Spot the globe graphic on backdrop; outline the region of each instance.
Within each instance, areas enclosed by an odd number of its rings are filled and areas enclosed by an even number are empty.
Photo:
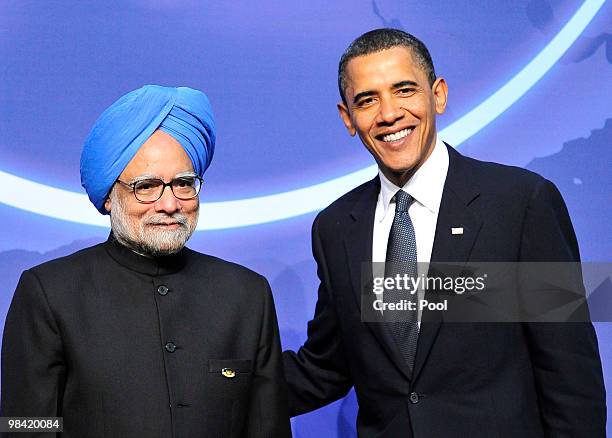
[[[364,179],[373,169],[362,153],[348,154],[344,148],[332,147],[339,132],[332,104],[322,114],[320,101],[334,102],[333,67],[339,48],[320,41],[343,41],[329,29],[318,33],[319,44],[288,26],[278,25],[297,12],[293,9],[261,10],[256,20],[247,11],[224,8],[204,12],[190,2],[176,6],[164,3],[136,2],[115,35],[88,25],[93,13],[87,7],[62,16],[57,10],[36,9],[37,26],[27,26],[15,19],[15,34],[23,33],[23,45],[6,47],[6,57],[17,61],[5,74],[17,91],[28,88],[18,82],[34,76],[41,64],[61,74],[49,74],[30,86],[30,94],[42,100],[34,109],[20,101],[21,93],[8,94],[15,101],[7,118],[17,128],[2,159],[8,172],[25,174],[26,178],[75,192],[75,172],[81,141],[96,113],[96,102],[113,97],[107,90],[120,89],[127,82],[163,82],[169,78],[206,89],[216,105],[220,127],[217,165],[211,170],[211,214],[202,228],[221,228],[263,223],[315,211]],[[573,44],[601,7],[601,2],[587,1],[531,59],[518,67],[508,64],[517,32],[522,32],[526,41],[540,37],[538,27],[545,21],[531,5],[522,30],[513,26],[513,38],[486,25],[489,21],[462,35],[462,46],[479,47],[471,42],[486,39],[493,50],[485,57],[473,50],[456,50],[433,41],[432,52],[445,61],[439,69],[454,79],[453,100],[441,135],[457,147],[485,127],[533,87]],[[373,1],[370,8],[353,9],[357,23],[372,21],[373,25],[403,27],[402,18],[386,18],[383,12],[387,5]],[[196,20],[187,21],[181,34],[167,29],[189,13],[201,19],[201,28],[188,29]],[[44,115],[48,127],[70,123],[70,129],[30,129]],[[492,74],[478,77],[474,72],[496,66],[501,78],[514,74],[505,82]],[[124,71],[108,59],[126,63],[128,68],[142,67],[127,79]],[[240,221],[227,223],[227,211],[243,208]],[[459,21],[454,30],[452,22],[444,28],[449,33],[465,31],[465,23]],[[323,9],[309,8],[302,12],[323,18]],[[34,152],[47,155],[34,164],[28,158]],[[226,23],[231,19],[232,26],[224,34],[219,31],[220,22]],[[94,223],[75,214],[65,216],[77,222]],[[231,196],[245,203],[226,205],[222,201]],[[40,205],[38,211],[53,217],[53,209]],[[103,79],[104,93],[90,85]],[[419,23],[410,23],[411,31],[419,34]],[[38,195],[38,199],[57,198],[59,194]],[[392,12],[401,14],[403,8],[393,5]],[[257,151],[268,149],[274,153],[257,155]],[[264,213],[253,215],[253,207],[259,207]],[[221,56],[219,48],[236,56]],[[79,105],[70,105],[69,99],[80,99]],[[183,60],[178,68],[171,60]],[[433,20],[438,10],[429,10]],[[86,203],[81,195],[79,208]],[[28,204],[22,198],[18,207]],[[304,27],[313,26],[306,19]],[[48,50],[40,51],[42,42]]]

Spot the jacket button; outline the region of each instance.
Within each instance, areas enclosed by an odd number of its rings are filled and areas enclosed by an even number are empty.
[[[418,393],[414,392],[412,392],[409,398],[411,403],[413,404],[417,404],[419,401],[419,397]]]
[[[171,353],[172,353],[176,350],[176,346],[174,343],[170,342],[169,342],[165,344],[165,350]]]
[[[168,287],[164,285],[162,285],[158,287],[157,290],[158,293],[163,296],[167,295],[169,291]]]

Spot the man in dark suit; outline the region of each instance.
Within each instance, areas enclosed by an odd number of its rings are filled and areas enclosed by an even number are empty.
[[[202,175],[212,159],[215,139],[214,122],[206,95],[192,89],[146,86],[119,99],[98,120],[84,146],[81,165],[82,182],[95,206],[103,213],[110,213],[112,232],[107,242],[24,271],[7,315],[2,348],[2,416],[23,417],[63,417],[63,436],[67,437],[235,437],[274,438],[291,436],[276,316],[269,285],[263,277],[243,267],[187,249],[185,245],[197,223]]]
[[[579,262],[578,244],[564,203],[553,183],[523,169],[478,161],[462,156],[436,136],[436,116],[444,112],[447,100],[447,83],[436,75],[426,46],[411,35],[398,30],[378,29],[358,37],[344,53],[339,64],[340,115],[350,135],[357,134],[378,164],[380,175],[336,200],[318,215],[312,228],[313,250],[321,282],[314,316],[308,325],[308,338],[298,352],[284,352],[285,373],[289,384],[289,407],[292,416],[312,411],[344,396],[354,385],[359,405],[357,428],[360,437],[488,437],[605,437],[606,408],[602,374],[596,337],[591,323],[524,323],[446,322],[442,313],[409,313],[404,322],[362,322],[362,271],[364,262],[399,262],[415,267],[417,262]]]

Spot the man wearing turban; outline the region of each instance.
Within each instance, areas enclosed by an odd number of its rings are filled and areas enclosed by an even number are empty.
[[[63,417],[63,437],[282,437],[291,436],[280,353],[280,343],[274,305],[268,282],[261,276],[241,266],[190,250],[184,246],[197,225],[201,179],[211,162],[215,145],[215,125],[209,101],[202,92],[185,87],[173,88],[149,85],[128,93],[108,108],[98,119],[84,145],[81,161],[81,181],[91,201],[101,214],[110,214],[112,232],[106,242],[27,270],[22,274],[7,317],[2,348],[2,388],[1,415],[16,417]]]

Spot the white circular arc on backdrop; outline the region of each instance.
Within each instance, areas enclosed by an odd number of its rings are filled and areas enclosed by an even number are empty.
[[[198,229],[217,230],[261,224],[290,218],[322,209],[341,195],[374,176],[376,172],[376,164],[322,183],[299,189],[276,194],[251,198],[217,202],[203,203]],[[482,129],[512,105],[541,79],[568,49],[583,31],[604,4],[606,0],[586,0],[560,31],[534,59],[497,91],[455,122],[439,132],[440,137],[456,147]],[[90,203],[86,195],[52,187],[0,171],[0,202],[13,207],[57,219],[95,226],[109,227],[108,216],[100,215]],[[9,188],[20,187],[19,194]]]

